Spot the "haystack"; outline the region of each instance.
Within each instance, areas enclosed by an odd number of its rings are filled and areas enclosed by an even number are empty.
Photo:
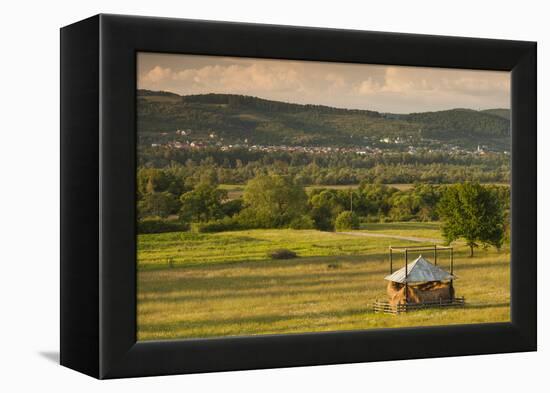
[[[390,305],[394,306],[399,304],[414,303],[422,303],[442,301],[451,301],[454,297],[454,289],[450,282],[435,281],[416,285],[407,285],[393,282],[389,282],[387,286],[387,292]]]
[[[421,303],[443,301],[451,301],[454,297],[454,289],[451,281],[457,278],[450,273],[431,263],[420,255],[417,259],[390,275],[384,278],[389,281],[387,288],[387,292],[390,305],[394,306],[399,304],[414,303]]]

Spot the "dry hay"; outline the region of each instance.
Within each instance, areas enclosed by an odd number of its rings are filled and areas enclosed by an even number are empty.
[[[392,307],[400,304],[413,303],[435,302],[442,300],[450,300],[454,298],[454,289],[450,282],[435,281],[414,285],[408,285],[407,287],[403,284],[390,281],[387,287],[387,293],[389,297],[389,302]],[[407,297],[405,293],[405,288],[407,288]]]

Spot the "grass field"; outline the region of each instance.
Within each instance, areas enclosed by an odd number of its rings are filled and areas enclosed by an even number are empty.
[[[369,223],[361,225],[361,232],[389,235],[405,236],[422,237],[430,239],[440,239],[441,235],[440,222],[391,222],[389,223]]]
[[[403,240],[313,231],[279,230],[252,230],[211,234],[175,233],[138,236],[138,340],[145,340],[210,337],[236,335],[272,334],[411,326],[509,321],[509,250],[476,250],[475,258],[467,258],[468,250],[459,244],[455,251],[455,273],[459,278],[455,284],[457,295],[466,297],[467,307],[453,310],[428,310],[397,316],[374,314],[370,305],[378,298],[385,298],[385,276],[388,272],[387,246],[413,244]],[[432,238],[440,236],[437,223],[385,223],[367,225],[360,232]],[[268,251],[284,247],[296,251],[300,257],[292,260],[270,260],[265,256]],[[439,259],[444,263],[443,252]]]

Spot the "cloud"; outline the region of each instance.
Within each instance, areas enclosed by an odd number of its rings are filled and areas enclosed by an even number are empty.
[[[433,92],[438,93],[449,92],[457,94],[468,94],[476,96],[481,94],[496,93],[507,93],[509,90],[509,79],[493,73],[485,73],[478,71],[404,67],[390,67],[386,68],[385,74],[382,82],[377,82],[369,78],[363,81],[358,85],[356,90],[359,94],[396,93],[402,94],[411,93],[416,94]]]
[[[368,78],[368,79],[361,81],[356,87],[355,89],[359,95],[370,95],[375,94],[381,91],[383,87],[383,84],[372,79],[373,78]]]
[[[461,107],[474,108],[509,107],[510,93],[510,82],[509,73],[503,72],[432,68],[313,62],[281,60],[179,55],[139,54],[138,59],[138,86],[145,89],[173,91],[180,94],[227,93],[258,96],[264,98],[290,102],[319,104],[340,107],[366,109],[400,113]]]
[[[147,84],[148,83],[154,84],[171,78],[172,74],[172,70],[169,68],[163,68],[157,65],[143,76],[141,83]]]
[[[152,89],[170,84],[175,87],[183,87],[187,90],[194,91],[204,91],[231,92],[245,94],[249,92],[299,91],[303,89],[302,83],[304,76],[297,66],[293,66],[274,64],[262,64],[255,63],[246,65],[233,64],[229,65],[215,65],[198,68],[175,71],[169,68],[164,68],[158,65],[142,75],[139,81],[140,87]]]

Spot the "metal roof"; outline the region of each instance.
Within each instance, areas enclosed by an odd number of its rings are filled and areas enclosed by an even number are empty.
[[[445,270],[432,264],[420,255],[416,260],[407,264],[407,277],[405,274],[405,267],[404,267],[385,277],[385,280],[404,284],[405,283],[419,283],[433,281],[443,281],[452,279],[456,279],[456,277]]]

